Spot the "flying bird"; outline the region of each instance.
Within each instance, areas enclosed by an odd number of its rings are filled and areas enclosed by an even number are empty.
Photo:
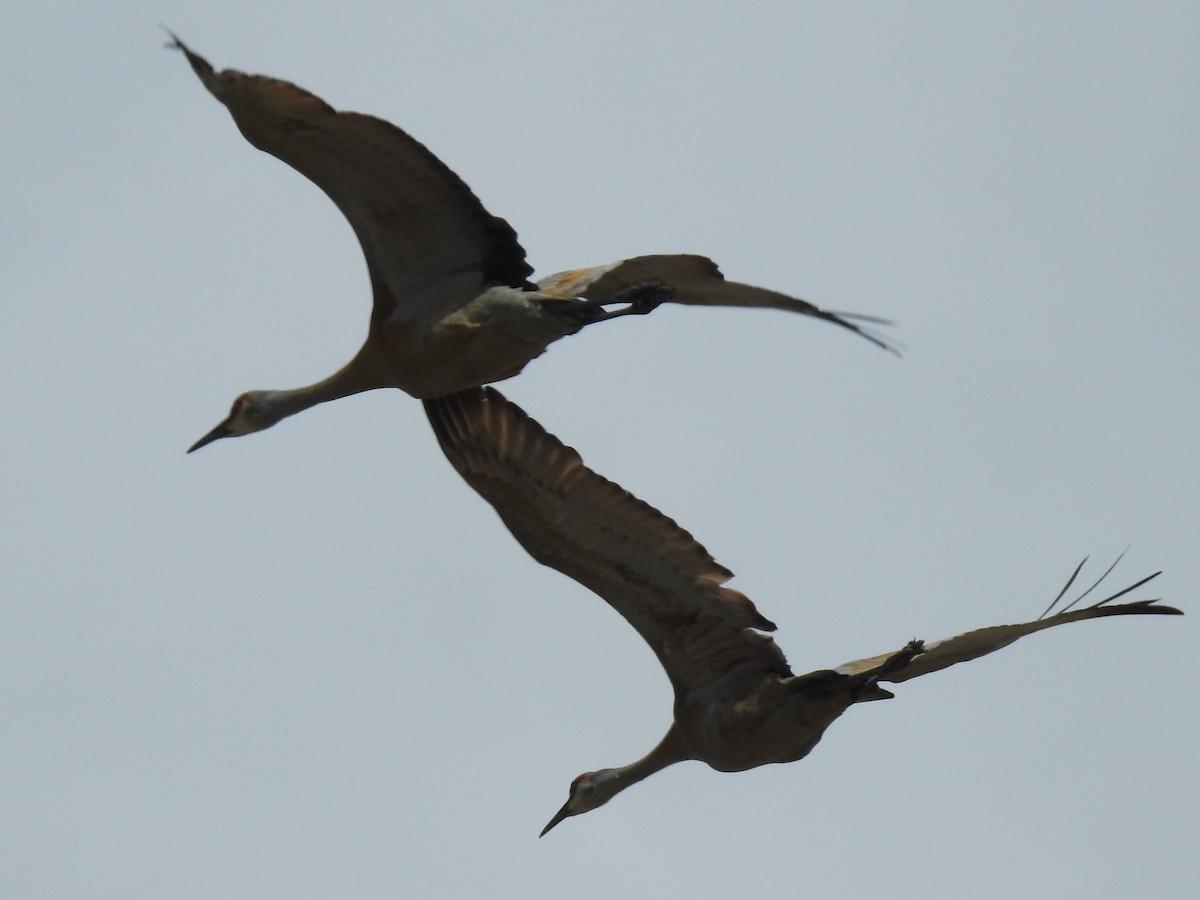
[[[538,561],[565,574],[594,591],[635,628],[655,652],[674,688],[674,719],[665,736],[646,756],[628,765],[583,773],[571,783],[567,801],[542,830],[542,835],[565,819],[597,808],[623,790],[671,764],[697,759],[722,772],[802,759],[816,746],[826,728],[853,704],[893,697],[880,682],[900,682],[991,653],[1031,633],[1067,623],[1107,616],[1146,614],[1180,615],[1182,611],[1150,600],[1110,603],[1158,576],[1157,572],[1088,607],[1074,608],[1111,570],[1074,601],[1054,611],[1083,567],[1079,567],[1039,619],[1018,624],[986,627],[933,643],[912,641],[897,650],[797,676],[768,632],[776,629],[743,594],[725,585],[733,575],[673,520],[585,466],[577,452],[556,439],[493,388],[479,388],[424,402],[441,448],[457,471],[496,511],[520,544]]]
[[[365,255],[374,300],[367,337],[359,352],[339,371],[316,383],[296,389],[247,391],[236,398],[227,418],[189,448],[189,453],[215,440],[259,431],[314,405],[371,389],[398,388],[418,398],[430,398],[514,376],[555,341],[599,320],[648,312],[664,301],[695,305],[776,308],[824,319],[848,329],[894,353],[895,347],[858,322],[890,324],[874,317],[825,311],[803,300],[758,287],[725,280],[715,262],[690,254],[651,255],[555,274],[536,283],[515,231],[504,219],[489,214],[467,185],[423,145],[395,126],[371,115],[335,110],[318,97],[287,81],[228,69],[219,71],[168,31],[206,88],[225,105],[248,142],[291,166],[320,187],[348,219]]]

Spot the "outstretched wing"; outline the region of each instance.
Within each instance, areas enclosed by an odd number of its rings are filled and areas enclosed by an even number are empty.
[[[596,592],[640,633],[658,656],[678,694],[698,688],[735,666],[746,665],[789,676],[782,653],[769,637],[751,629],[774,630],[775,625],[760,615],[747,597],[724,584],[733,574],[716,562],[693,537],[665,515],[585,466],[577,452],[559,441],[493,388],[485,387],[424,401],[428,417],[444,453],[467,482],[493,507],[518,541],[537,561],[558,570]]]
[[[583,296],[595,300],[610,298],[633,285],[651,281],[661,281],[673,290],[672,302],[691,305],[772,308],[824,319],[856,333],[890,352],[897,353],[897,349],[874,332],[857,324],[851,319],[889,325],[885,320],[851,314],[839,314],[824,310],[806,301],[763,288],[726,280],[716,264],[706,257],[689,254],[660,254],[641,256],[602,266],[572,270],[549,276],[537,282],[542,292],[561,297]]]
[[[1155,599],[1108,605],[1111,601],[1139,587],[1157,576],[1157,572],[1088,607],[1072,610],[1069,606],[1061,612],[1024,623],[986,627],[925,645],[925,652],[917,656],[902,668],[881,677],[881,681],[900,682],[989,654],[1004,647],[1029,634],[1068,623],[1107,616],[1154,614],[1161,615],[1183,615],[1182,611],[1173,607],[1158,605]],[[841,674],[855,675],[878,666],[892,654],[886,654],[847,663],[834,670]],[[1050,608],[1061,599],[1082,567],[1082,562]]]
[[[172,34],[173,45],[182,51],[207,89],[227,107],[240,131],[251,144],[290,165],[321,188],[346,216],[358,237],[367,262],[375,298],[374,318],[404,321],[446,314],[468,303],[488,287],[500,284],[523,288],[532,272],[513,228],[503,219],[490,215],[465,183],[420,143],[392,124],[369,115],[335,110],[318,97],[286,81],[227,69],[219,72]]]

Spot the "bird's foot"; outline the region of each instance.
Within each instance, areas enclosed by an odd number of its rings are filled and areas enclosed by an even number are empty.
[[[890,655],[876,667],[852,676],[856,682],[851,689],[851,695],[855,702],[859,702],[892,698],[893,694],[880,686],[880,681],[908,666],[914,658],[925,652],[924,641],[914,639],[899,651]]]
[[[673,297],[673,289],[663,281],[650,280],[631,285],[608,297],[600,299],[577,299],[541,298],[539,302],[543,310],[569,317],[585,325],[595,322],[626,315],[645,315]],[[606,307],[617,306],[622,307],[613,311]]]
[[[903,648],[890,656],[870,673],[873,682],[881,679],[906,667],[916,657],[925,652],[925,646],[922,640],[914,639]]]
[[[602,305],[626,304],[625,308],[611,313],[609,317],[617,315],[644,315],[656,309],[659,305],[672,299],[674,292],[669,285],[659,279],[654,279],[636,283],[623,289],[611,298],[601,301]]]
[[[542,311],[557,316],[562,316],[575,322],[581,327],[606,318],[608,314],[601,304],[573,298],[547,298],[543,297],[536,300]]]

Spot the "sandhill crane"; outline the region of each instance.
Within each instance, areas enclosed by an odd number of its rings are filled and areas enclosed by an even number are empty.
[[[882,319],[823,310],[805,301],[754,286],[726,281],[713,261],[693,254],[653,255],[555,274],[535,284],[527,279],[533,272],[510,224],[488,213],[466,184],[419,142],[383,119],[337,110],[290,82],[228,69],[219,72],[171,33],[171,46],[182,51],[206,88],[227,107],[240,131],[251,144],[287,163],[321,188],[349,220],[365,256],[373,290],[373,308],[366,342],[348,364],[324,380],[299,389],[250,391],[237,396],[227,418],[189,448],[189,453],[220,438],[257,432],[313,405],[371,389],[396,387],[422,399],[512,377],[554,341],[598,320],[648,312],[666,299],[682,304],[776,308],[829,320],[894,353],[894,347],[852,319],[886,325]]]
[[[722,772],[798,760],[811,752],[827,727],[854,703],[893,697],[879,682],[899,682],[993,652],[1035,631],[1096,617],[1141,614],[1182,615],[1180,610],[1145,600],[1109,605],[1111,601],[1147,583],[1158,572],[1086,608],[1073,609],[1103,578],[1069,604],[1053,612],[1081,570],[1082,562],[1052,604],[1035,621],[983,628],[930,644],[915,640],[898,650],[795,677],[774,640],[762,632],[776,629],[746,596],[724,584],[733,575],[675,522],[585,466],[579,457],[491,387],[425,401],[427,412],[444,453],[467,482],[495,508],[505,525],[536,560],[560,571],[596,592],[637,630],[655,652],[674,688],[674,721],[657,747],[630,765],[584,773],[571,782],[568,799],[542,831],[542,836],[564,819],[600,807],[619,792],[673,763],[697,759]]]

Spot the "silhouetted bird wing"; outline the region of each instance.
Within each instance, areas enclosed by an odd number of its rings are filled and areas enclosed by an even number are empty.
[[[566,271],[538,280],[538,288],[545,293],[563,297],[583,296],[593,300],[607,299],[636,284],[659,281],[673,289],[672,302],[690,305],[772,308],[824,319],[854,332],[890,352],[897,353],[897,349],[877,334],[856,324],[852,319],[880,324],[890,324],[885,320],[854,314],[829,312],[803,300],[760,287],[726,280],[715,262],[703,256],[688,254],[655,254],[635,257],[606,265]]]
[[[373,319],[411,321],[425,317],[439,318],[465,305],[489,287],[500,284],[523,288],[532,272],[512,227],[503,219],[490,215],[465,183],[423,145],[392,124],[370,115],[335,110],[316,96],[286,81],[229,69],[216,72],[207,61],[171,35],[207,89],[227,107],[240,131],[251,144],[290,165],[322,189],[349,220],[360,242],[369,269],[375,300]]]
[[[1109,605],[1111,601],[1141,586],[1157,576],[1157,572],[1090,606],[1078,609],[1070,609],[1081,597],[1056,614],[1046,615],[1063,597],[1082,567],[1081,562],[1056,599],[1039,619],[1017,624],[985,627],[925,645],[925,652],[915,657],[904,667],[881,678],[884,682],[900,682],[989,654],[1004,647],[1029,634],[1067,623],[1108,616],[1153,614],[1162,615],[1183,615],[1182,611],[1171,606],[1157,605],[1157,600],[1145,600]],[[847,663],[834,670],[842,674],[853,675],[873,668],[892,655],[884,654]],[[1099,579],[1084,595],[1099,584]]]
[[[733,575],[673,520],[585,466],[577,452],[556,439],[493,388],[486,387],[424,401],[431,424],[448,459],[470,485],[491,504],[521,545],[538,561],[574,579],[597,593],[638,631],[656,653],[679,696],[709,683],[735,668],[791,675],[783,655],[771,638],[751,629],[774,630],[774,624],[761,616],[746,596],[723,584]]]

